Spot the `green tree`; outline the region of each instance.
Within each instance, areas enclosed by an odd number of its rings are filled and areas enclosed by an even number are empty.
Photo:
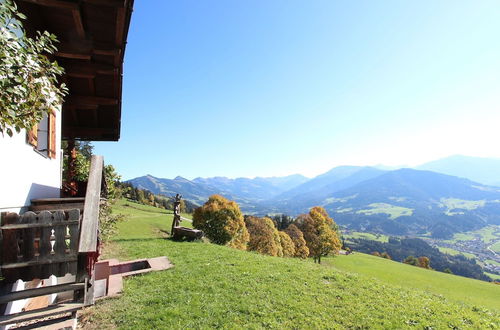
[[[331,219],[325,209],[317,206],[312,208],[308,214],[299,216],[297,220],[299,227],[304,234],[304,238],[309,249],[309,255],[313,257],[315,262],[321,263],[321,257],[333,253],[338,253],[341,247],[341,243],[338,235],[334,228],[337,227],[332,218]]]
[[[58,79],[63,73],[63,69],[55,62],[51,62],[45,54],[53,54],[56,50],[55,44],[57,41],[56,36],[47,32],[38,32],[34,39],[27,36],[21,23],[26,17],[18,12],[16,4],[11,0],[2,0],[0,6],[0,133],[12,136],[14,131],[19,132],[23,129],[29,130],[42,119],[44,115],[58,108],[67,92],[66,85],[58,83]]]
[[[289,216],[284,214],[280,214],[273,217],[272,216],[273,223],[274,221],[275,226],[278,230],[282,230],[286,229],[289,225],[293,223],[294,219],[293,218]]]
[[[403,263],[415,266],[419,265],[418,264],[418,259],[411,255],[409,256],[408,257],[404,259]]]
[[[309,250],[308,248],[302,232],[295,224],[292,224],[288,226],[288,227],[285,231],[289,236],[293,242],[295,247],[295,252],[294,256],[297,257],[306,259],[309,255]]]
[[[211,241],[217,244],[224,245],[226,244],[232,247],[245,250],[249,239],[249,235],[244,222],[243,216],[237,203],[230,201],[219,195],[212,195],[205,204],[194,211],[193,218],[193,226],[198,229],[202,230]]]
[[[93,145],[89,142],[85,142],[75,141],[76,160],[75,161],[75,175],[70,180],[82,181],[83,182],[88,180],[88,174],[89,176],[91,158],[93,154]],[[108,199],[114,200],[121,197],[121,191],[119,183],[121,176],[116,171],[113,165],[107,164],[104,168],[104,177],[106,181]],[[65,154],[63,164],[63,177],[65,177],[68,170],[68,155]],[[63,148],[65,147],[66,143],[64,143]]]

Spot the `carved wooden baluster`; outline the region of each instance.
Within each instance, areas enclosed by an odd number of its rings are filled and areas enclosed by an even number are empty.
[[[70,255],[74,255],[77,256],[78,245],[79,233],[79,223],[75,224],[69,226],[70,245],[69,245]],[[67,211],[67,217],[68,221],[75,221],[80,220],[80,210],[76,209]],[[76,261],[71,263],[68,270],[71,274],[76,275],[77,271],[77,267],[78,263]]]
[[[21,254],[23,255],[22,260],[28,262],[34,260],[35,252],[34,244],[35,238],[35,232],[36,228],[28,228],[22,229],[23,241]],[[40,276],[38,274],[40,266],[33,266],[31,267],[23,267],[20,271],[21,279],[29,281],[34,277]],[[20,219],[20,223],[25,224],[36,224],[38,219],[36,213],[29,211],[22,215]]]
[[[53,215],[54,222],[56,226],[54,226],[55,232],[55,247],[54,245],[55,257],[58,259],[64,259],[66,256],[66,237],[67,227],[63,225],[57,225],[65,221],[65,216],[64,211],[55,211]],[[60,276],[64,276],[67,271],[67,262],[60,262],[57,269],[56,273],[53,275]]]
[[[10,229],[12,230],[2,230],[2,264],[6,264],[13,263],[17,262],[17,257],[19,253],[18,249],[17,236],[16,230]],[[19,215],[16,213],[7,212],[3,212],[1,215],[1,225],[14,224],[19,223]],[[6,269],[2,271],[2,275],[5,279],[7,283],[13,283],[19,278],[18,273],[19,275],[18,269]]]
[[[52,226],[45,226],[41,228],[39,254],[40,254],[39,259],[45,261],[51,258],[52,245],[51,247],[50,239],[52,232]],[[43,211],[38,214],[39,223],[47,225],[52,222],[52,213],[48,211]],[[43,265],[41,272],[41,278],[48,278],[51,274],[51,265]]]

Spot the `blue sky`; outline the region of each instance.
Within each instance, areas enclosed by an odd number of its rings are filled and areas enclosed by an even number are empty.
[[[170,178],[180,175],[188,178],[216,176],[240,177],[278,176],[296,173],[313,176],[339,165],[415,165],[453,154],[500,158],[500,42],[500,1],[293,1],[289,0],[203,1],[135,1],[125,58],[121,138],[119,142],[96,144],[96,153],[103,154],[125,179],[148,174]]]

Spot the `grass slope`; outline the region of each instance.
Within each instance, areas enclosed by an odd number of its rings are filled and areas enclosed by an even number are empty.
[[[355,253],[347,256],[341,256],[326,259],[328,263],[341,270],[349,272],[354,272],[366,275],[383,283],[404,287],[408,287],[438,295],[442,295],[448,299],[460,303],[467,303],[472,305],[489,307],[487,308],[500,310],[500,287],[488,282],[476,280],[412,266],[373,256],[359,253]]]
[[[488,310],[483,306],[458,303],[443,296],[412,288],[403,288],[375,280],[370,276],[339,270],[327,264],[318,265],[306,260],[270,257],[200,242],[174,242],[161,237],[161,231],[169,228],[171,216],[147,208],[126,206],[122,203],[118,208],[121,213],[125,208],[131,218],[119,224],[119,233],[107,248],[108,256],[116,255],[132,259],[165,255],[176,265],[169,271],[151,273],[125,280],[125,293],[119,298],[100,301],[96,306],[89,309],[82,320],[86,328],[189,328],[330,328],[404,328],[413,326],[439,328],[451,327],[492,328],[498,327],[499,314]]]

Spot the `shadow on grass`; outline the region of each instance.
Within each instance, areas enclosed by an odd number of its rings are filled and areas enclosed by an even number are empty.
[[[159,229],[160,232],[169,236],[170,238],[170,234],[171,235],[169,231],[161,229]]]

